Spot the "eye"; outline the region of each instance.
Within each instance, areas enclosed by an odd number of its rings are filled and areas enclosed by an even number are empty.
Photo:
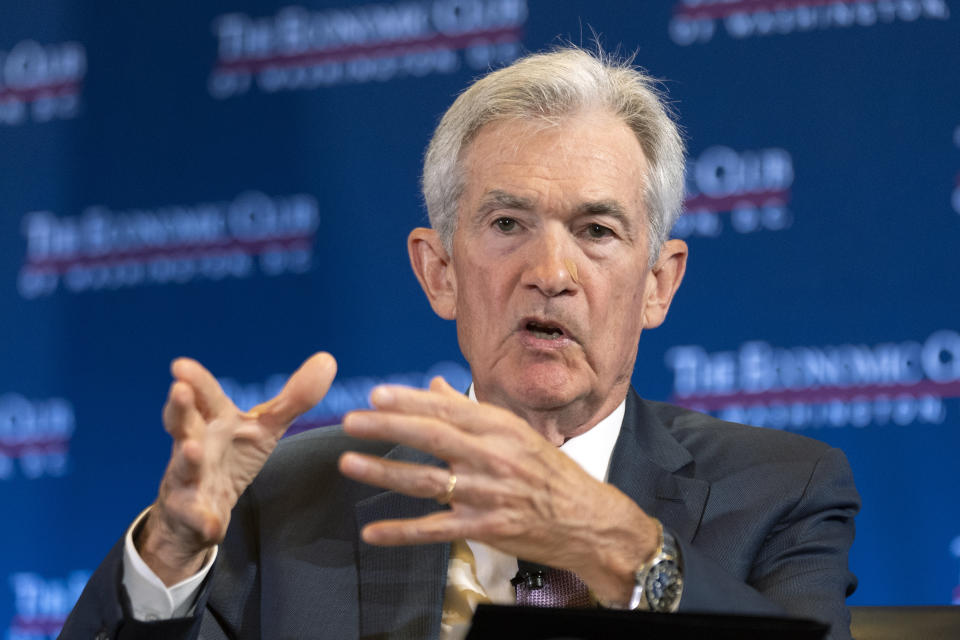
[[[494,223],[499,231],[506,233],[509,233],[515,231],[518,225],[517,221],[515,219],[507,217],[501,217],[496,219]]]
[[[587,225],[586,232],[589,237],[593,239],[600,239],[612,236],[614,232],[609,228],[596,223]]]

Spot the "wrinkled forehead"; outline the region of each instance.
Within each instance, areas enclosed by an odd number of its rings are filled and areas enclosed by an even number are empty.
[[[463,196],[473,200],[482,192],[493,190],[510,193],[512,189],[553,184],[561,186],[571,194],[580,193],[586,199],[620,199],[624,206],[642,207],[648,162],[640,144],[635,135],[623,121],[607,110],[583,110],[565,116],[499,119],[484,125],[461,155]]]

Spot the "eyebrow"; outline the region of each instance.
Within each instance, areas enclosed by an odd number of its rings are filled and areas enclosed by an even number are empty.
[[[483,199],[478,209],[478,213],[482,214],[499,209],[508,209],[528,211],[534,209],[534,204],[532,200],[528,198],[524,198],[499,189],[495,189],[488,192]]]
[[[577,207],[577,212],[582,215],[603,215],[611,217],[617,220],[622,226],[625,232],[629,237],[633,237],[633,224],[625,209],[617,200],[609,199],[586,202]]]

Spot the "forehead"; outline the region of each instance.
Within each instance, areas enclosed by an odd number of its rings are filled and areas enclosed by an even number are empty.
[[[648,164],[639,142],[627,125],[614,115],[602,110],[593,110],[553,119],[509,119],[486,124],[475,137],[463,157],[465,176],[462,204],[469,208],[489,192],[505,192],[536,201],[574,207],[589,201],[616,200],[624,209],[643,214],[643,195]]]

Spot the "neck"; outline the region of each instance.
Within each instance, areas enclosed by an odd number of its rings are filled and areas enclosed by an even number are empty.
[[[578,398],[571,402],[560,404],[533,405],[518,401],[507,394],[492,393],[479,387],[474,382],[474,393],[478,400],[501,406],[508,409],[526,421],[536,431],[553,444],[558,447],[570,439],[588,431],[612,413],[625,398],[629,383],[614,389],[603,397],[592,398],[590,397]]]

